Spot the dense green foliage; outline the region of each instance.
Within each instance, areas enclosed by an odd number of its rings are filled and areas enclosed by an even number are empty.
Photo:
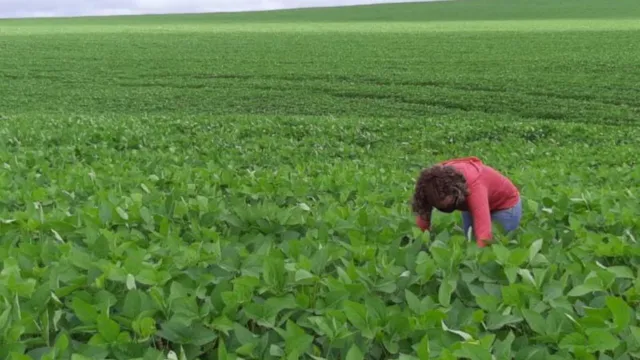
[[[640,22],[614,19],[640,16],[632,1],[623,1],[591,22],[608,1],[508,2],[477,1],[383,6],[385,19],[406,21],[375,24],[377,7],[239,14],[93,19],[0,21],[0,302],[0,359],[388,359],[631,359],[640,357],[638,255],[640,171],[636,165],[640,139],[639,49],[632,44],[640,35]],[[524,194],[523,228],[483,250],[463,238],[458,215],[435,214],[434,233],[424,235],[415,227],[409,205],[414,178],[422,167],[443,159],[475,154],[513,179]],[[504,21],[489,22],[492,8]],[[459,22],[476,14],[478,21]]]

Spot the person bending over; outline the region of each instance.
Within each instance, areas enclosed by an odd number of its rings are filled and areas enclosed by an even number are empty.
[[[478,157],[466,157],[444,161],[429,168],[422,170],[416,182],[412,207],[416,217],[416,224],[424,231],[431,229],[431,217],[433,208],[445,213],[451,213],[456,210],[461,211],[465,235],[469,234],[469,228],[473,228],[473,234],[479,247],[484,247],[490,244],[492,240],[492,221],[498,222],[506,232],[514,231],[520,224],[522,213],[521,199],[519,191],[513,183],[505,176],[496,170],[486,165]]]

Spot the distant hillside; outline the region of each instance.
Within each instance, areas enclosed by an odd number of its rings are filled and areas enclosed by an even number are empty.
[[[469,0],[451,0],[447,1],[422,2],[368,5],[324,8],[311,8],[288,10],[207,14],[167,15],[155,15],[135,16],[136,22],[162,23],[261,22],[359,22],[400,21],[404,22],[423,21],[459,21],[492,20],[547,19],[593,19],[640,18],[640,0]],[[133,16],[77,18],[73,22],[89,22],[130,23]],[[5,21],[40,22],[57,21],[54,19],[24,19],[20,20],[2,20]]]

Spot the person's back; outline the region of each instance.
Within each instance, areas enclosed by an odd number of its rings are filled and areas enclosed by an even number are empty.
[[[454,167],[464,175],[471,193],[473,193],[473,189],[478,186],[484,186],[487,192],[490,211],[498,211],[513,207],[519,201],[519,192],[516,186],[505,176],[493,168],[485,164],[479,159],[475,157],[469,157],[467,158],[455,159],[443,162],[442,165]]]

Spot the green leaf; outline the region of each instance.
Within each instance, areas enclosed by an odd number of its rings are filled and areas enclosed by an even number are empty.
[[[119,324],[111,319],[105,314],[102,314],[97,317],[97,327],[99,333],[106,342],[111,343],[115,343],[120,333],[120,328]]]
[[[233,322],[226,316],[225,315],[221,315],[213,320],[211,324],[212,328],[221,332],[228,336],[230,331],[233,330],[234,326]]]
[[[406,354],[404,354],[400,353],[398,359],[396,360],[420,360],[420,359],[414,356]]]
[[[585,295],[589,293],[600,291],[604,291],[600,285],[591,283],[586,284],[578,285],[571,290],[568,294],[568,296],[573,297],[579,297]]]
[[[530,247],[529,250],[529,262],[533,262],[536,256],[539,252],[541,249],[543,244],[543,240],[541,239],[537,239],[539,240],[534,241]]]
[[[343,306],[345,315],[350,322],[357,328],[362,331],[368,329],[367,316],[366,307],[362,304],[346,300]]]
[[[146,224],[151,225],[155,224],[154,223],[154,219],[153,216],[150,211],[147,207],[144,206],[140,208],[139,212],[140,216]]]
[[[510,284],[514,284],[516,282],[519,269],[517,267],[508,265],[510,266],[505,267],[504,272],[505,270],[505,274]]]
[[[132,274],[128,274],[126,280],[126,286],[128,290],[132,290],[136,289],[136,285],[135,278]]]
[[[93,360],[93,359],[84,355],[80,354],[72,354],[71,356],[71,360]]]
[[[283,349],[279,346],[275,344],[271,344],[270,347],[269,354],[272,356],[276,357],[281,358],[285,356],[285,353]]]
[[[541,335],[546,335],[546,322],[544,318],[537,312],[533,311],[529,309],[523,309],[522,312],[525,319],[531,329],[535,332]]]
[[[477,304],[484,310],[489,312],[498,310],[497,309],[500,304],[499,299],[491,295],[483,295],[481,296],[477,296],[476,299]]]
[[[228,359],[228,355],[226,346],[223,338],[220,338],[219,340],[218,351],[217,349],[218,360],[226,360]]]
[[[508,262],[509,258],[511,255],[510,251],[500,243],[497,243],[490,247],[496,257],[497,262],[501,265],[505,266]]]
[[[285,279],[286,271],[283,258],[280,252],[276,252],[267,257],[264,262],[262,275],[266,284],[275,288],[279,289],[283,287],[285,283]]]
[[[625,266],[613,266],[607,268],[608,271],[613,273],[617,278],[636,279],[636,277],[633,272],[629,267]]]
[[[294,279],[297,283],[298,282],[309,279],[313,279],[315,276],[306,270],[300,269],[296,271]]]
[[[489,351],[478,344],[465,342],[460,345],[460,349],[453,352],[453,354],[459,358],[463,358],[471,360],[492,360],[492,355]]]
[[[616,348],[620,343],[620,339],[616,337],[610,332],[605,329],[587,329],[587,334],[588,338],[589,346],[592,351],[603,351],[612,350]]]
[[[0,315],[0,334],[4,333],[3,332],[2,330],[7,328],[7,327],[9,323],[11,314],[11,307],[7,307]]]
[[[213,342],[219,337],[215,332],[204,326],[199,322],[195,324],[192,324],[188,333],[188,341],[185,343],[189,345],[200,346],[204,346]]]
[[[140,336],[145,339],[155,334],[157,330],[156,323],[154,319],[149,317],[145,317],[138,320],[134,320],[132,324],[133,330]]]
[[[522,248],[512,249],[509,256],[508,263],[511,267],[513,267],[517,268],[526,263],[530,253],[527,249]]]
[[[514,324],[521,322],[523,318],[513,315],[505,315],[498,313],[492,313],[488,315],[486,321],[487,329],[492,331],[500,329],[507,325]]]
[[[98,312],[93,305],[89,304],[80,298],[78,297],[73,297],[71,304],[71,308],[72,308],[76,316],[84,323],[88,325],[95,324],[97,320],[98,316]]]
[[[64,333],[62,333],[57,339],[54,346],[55,349],[58,354],[65,352],[68,349],[69,345],[69,337]]]
[[[119,216],[124,220],[128,220],[129,218],[127,212],[120,207],[116,207],[116,211]]]
[[[418,355],[420,359],[429,359],[430,357],[430,343],[428,335],[424,335],[421,340],[419,344],[417,346],[416,352]]]
[[[629,327],[632,317],[633,310],[625,301],[618,297],[608,296],[606,299],[606,304],[609,309],[613,315],[614,323],[618,331],[621,331]]]
[[[497,359],[512,359],[512,350],[511,352],[512,345],[515,339],[515,334],[510,330],[508,334],[504,340],[497,340],[494,346],[494,354]]]
[[[357,345],[353,344],[348,351],[346,356],[346,360],[364,360],[364,356],[363,354]]]
[[[276,318],[279,313],[283,310],[288,309],[293,309],[297,308],[297,304],[295,298],[290,294],[283,297],[272,297],[263,303],[263,315],[267,325],[273,328],[276,324]]]
[[[416,295],[409,290],[410,289],[405,289],[405,298],[407,302],[409,309],[416,314],[420,315],[424,314],[423,313],[421,302]]]
[[[10,355],[10,360],[33,360],[33,358],[29,356],[23,354],[15,353],[17,352],[12,352]]]
[[[100,207],[99,208],[99,217],[102,223],[105,224],[109,223],[112,219],[112,206],[107,203],[101,203]]]
[[[386,305],[383,300],[376,296],[366,296],[364,301],[366,310],[367,322],[370,326],[378,326],[386,322],[387,318],[387,310]]]
[[[299,326],[292,321],[287,319],[286,329],[285,346],[286,355],[288,359],[301,357],[307,350],[311,345],[313,341],[313,337],[309,335]]]
[[[188,213],[189,209],[187,204],[182,200],[175,201],[175,205],[173,213],[173,217],[176,218],[180,218],[184,216]]]
[[[445,307],[449,307],[451,304],[450,299],[451,301],[451,296],[454,291],[457,284],[456,279],[452,278],[446,278],[441,281],[438,293],[438,299],[440,304]]]
[[[585,347],[589,345],[586,337],[580,333],[574,332],[564,336],[558,345],[560,349],[566,349],[572,351],[577,348],[581,347]]]
[[[630,326],[631,334],[639,346],[640,344],[640,327],[634,326]]]
[[[450,332],[457,335],[461,337],[466,341],[470,341],[474,340],[472,335],[466,332],[449,328],[444,322],[445,321],[441,321],[441,325],[443,330]]]
[[[140,290],[135,289],[127,292],[125,297],[122,311],[122,315],[132,319],[142,315],[150,316],[155,313],[156,308],[150,295],[145,292]]]
[[[240,324],[236,322],[237,323],[234,323],[233,329],[235,336],[239,343],[244,344],[250,343],[254,343],[258,340],[256,335]]]
[[[71,249],[68,259],[73,265],[79,268],[86,270],[92,269],[95,265],[94,260],[91,255],[84,250],[74,245]]]

